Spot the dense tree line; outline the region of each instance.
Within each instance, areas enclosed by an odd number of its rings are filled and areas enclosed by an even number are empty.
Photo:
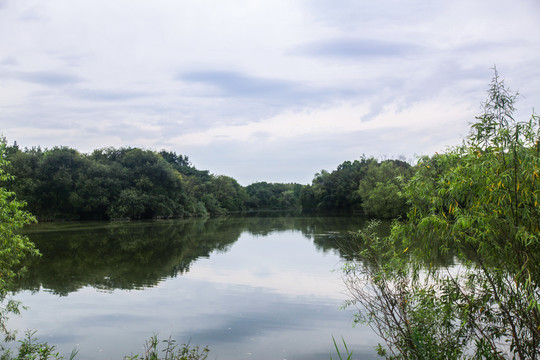
[[[372,158],[344,162],[331,172],[324,170],[315,175],[311,185],[258,182],[244,187],[231,177],[211,174],[208,170],[197,170],[186,156],[167,151],[159,152],[137,148],[104,148],[85,154],[68,147],[21,149],[15,144],[6,148],[7,158],[10,162],[8,172],[14,176],[7,185],[17,194],[18,198],[27,202],[29,211],[41,220],[65,219],[69,220],[90,219],[95,220],[169,218],[192,216],[219,215],[248,210],[299,210],[328,213],[345,213],[358,212],[379,218],[393,218],[405,213],[405,204],[400,195],[402,180],[410,176],[411,168],[408,163],[397,160],[378,161]]]
[[[304,185],[289,183],[290,184],[277,183],[257,182],[246,187],[248,197],[247,200],[247,207],[251,209],[279,210],[288,209],[300,209],[300,196]]]
[[[383,219],[395,218],[405,213],[407,208],[405,202],[400,194],[403,185],[412,174],[413,170],[409,164],[400,160],[387,160],[380,162],[373,158],[363,158],[353,162],[347,161],[338,166],[336,170],[329,172],[324,170],[316,174],[311,185],[303,187],[300,199],[301,205],[304,210],[310,209],[317,212],[338,213],[360,212],[372,217]]]
[[[28,209],[40,219],[44,220],[65,219],[105,219],[128,218],[133,219],[156,218],[164,218],[218,214],[245,209],[246,190],[230,177],[213,175],[206,171],[199,171],[191,165],[187,157],[164,151],[160,153],[136,148],[109,148],[96,150],[90,154],[82,154],[73,149],[65,147],[56,147],[44,150],[37,148],[21,150],[16,145],[8,147],[9,171],[14,177],[9,186],[24,200],[28,203]]]

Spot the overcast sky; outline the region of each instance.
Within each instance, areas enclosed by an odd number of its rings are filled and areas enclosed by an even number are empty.
[[[22,147],[70,146],[86,153],[98,148],[131,146],[157,150],[166,149],[188,156],[195,167],[234,178],[244,186],[256,181],[309,183],[320,169],[334,170],[342,161],[359,159],[362,155],[389,158],[403,157],[410,160],[458,145],[481,108],[495,65],[507,86],[522,93],[518,103],[518,117],[529,118],[535,105],[540,107],[540,0],[368,0],[44,0],[0,0],[0,130],[11,145],[15,141]]]

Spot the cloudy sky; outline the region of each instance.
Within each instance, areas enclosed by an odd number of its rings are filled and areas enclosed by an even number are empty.
[[[98,148],[130,146],[158,150],[164,149],[187,155],[197,168],[234,177],[244,186],[256,181],[310,183],[316,171],[335,169],[342,161],[359,159],[362,155],[389,158],[403,157],[410,160],[459,144],[481,107],[495,66],[509,87],[521,93],[518,116],[528,118],[540,101],[540,2],[536,0],[282,0],[0,0],[0,130],[11,145],[15,140],[22,147],[70,146],[86,153]]]

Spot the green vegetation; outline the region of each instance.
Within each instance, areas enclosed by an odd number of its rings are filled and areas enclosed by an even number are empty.
[[[24,225],[35,221],[34,217],[24,209],[25,203],[17,200],[14,192],[7,190],[4,185],[13,181],[13,177],[5,170],[9,163],[6,159],[6,146],[5,139],[0,139],[0,201],[0,329],[6,342],[14,341],[16,334],[7,328],[6,323],[10,314],[19,314],[21,304],[9,298],[9,291],[14,289],[14,283],[19,280],[24,271],[30,257],[40,255],[34,244],[25,236],[21,235],[19,231]],[[24,339],[20,340],[16,351],[0,344],[0,359],[5,360],[40,359],[60,360],[65,358],[57,352],[55,346],[41,340],[35,336],[36,331],[27,331]],[[144,355],[127,356],[126,359],[202,360],[207,358],[208,348],[201,349],[197,346],[191,347],[188,343],[178,347],[173,339],[164,340],[166,346],[160,353],[158,337],[154,336],[146,344],[146,350]],[[55,179],[59,181],[65,189],[75,183],[70,180],[74,175],[78,177],[87,170],[81,165],[85,160],[74,151],[60,148],[48,155],[44,161],[46,168],[54,169]],[[73,204],[71,199],[77,196],[77,193],[70,193],[69,196],[59,199],[61,209],[67,209]],[[154,170],[167,168],[159,164],[161,158],[156,158],[149,155],[147,165],[155,166]],[[145,166],[136,167],[138,162],[134,161],[134,166],[127,169],[142,171]],[[162,172],[151,176],[160,176],[165,179],[170,173]],[[73,360],[78,352],[75,348],[68,358]],[[63,164],[67,164],[77,171],[67,171]],[[145,208],[149,204],[142,204],[140,209]],[[136,243],[130,242],[131,248]]]
[[[258,182],[243,188],[234,178],[196,169],[185,156],[165,151],[158,152],[136,148],[107,148],[94,151],[90,154],[81,154],[77,150],[66,147],[21,149],[16,145],[6,147],[11,177],[8,185],[22,199],[28,203],[28,208],[40,221],[178,218],[190,216],[222,215],[236,212],[266,210],[300,210],[325,213],[340,213],[363,212],[372,217],[391,218],[404,214],[405,206],[400,194],[402,181],[410,176],[410,165],[400,160],[388,160],[380,163],[371,157],[352,162],[346,161],[331,173],[324,170],[316,175],[311,185]]]
[[[7,190],[3,185],[13,178],[4,170],[8,164],[6,157],[6,144],[3,138],[0,141],[0,333],[5,336],[5,340],[12,340],[14,336],[6,327],[7,318],[10,313],[19,313],[19,303],[13,300],[8,297],[8,289],[12,284],[13,280],[23,272],[24,268],[24,260],[31,256],[39,255],[34,245],[28,238],[17,233],[24,225],[35,221],[31,214],[24,210],[24,203],[19,201],[15,198],[15,193]]]
[[[183,344],[179,346],[174,339],[170,338],[160,341],[155,334],[150,339],[145,342],[143,354],[129,355],[124,356],[124,360],[203,360],[207,359],[209,351],[208,347],[201,348],[197,345]],[[19,346],[15,355],[11,350],[0,349],[4,351],[0,355],[0,360],[27,360],[31,359],[48,360],[62,360],[66,358],[56,351],[56,346],[52,345],[35,337],[36,331],[27,331],[24,339],[19,341]],[[77,358],[78,350],[74,349],[67,359],[71,360]],[[164,347],[159,345],[164,343]]]
[[[407,205],[403,196],[401,196],[406,180],[410,178],[412,174],[412,168],[408,163],[397,160],[389,160],[379,163],[371,161],[364,176],[359,182],[357,194],[362,200],[362,208],[365,214],[378,219],[394,219],[404,215],[407,210]]]
[[[21,304],[9,297],[9,290],[13,283],[25,270],[25,261],[30,257],[40,255],[32,242],[25,236],[20,235],[18,231],[26,224],[34,222],[35,218],[24,209],[25,203],[17,200],[14,192],[8,190],[3,186],[13,178],[6,172],[6,168],[9,163],[6,159],[6,143],[3,137],[0,141],[0,332],[6,342],[15,340],[16,334],[8,329],[6,325],[9,315],[19,314]],[[18,355],[14,356],[10,350],[5,349],[3,345],[0,345],[0,359],[4,360],[17,359],[63,359],[59,354],[54,352],[55,347],[49,345],[45,342],[41,342],[34,337],[35,332],[28,332],[24,340],[20,341]],[[71,358],[77,353],[73,352]]]
[[[190,165],[187,158],[171,153],[129,148],[116,149],[110,148],[97,150],[88,155],[80,153],[73,149],[62,147],[45,150],[38,148],[20,150],[16,145],[8,149],[11,163],[10,171],[14,176],[11,186],[17,194],[28,202],[30,211],[42,220],[69,219],[127,219],[168,218],[205,215],[209,213],[223,213],[229,211],[241,210],[241,206],[233,199],[239,199],[244,194],[238,193],[239,186],[233,179],[211,175],[207,172],[197,170]]]
[[[342,338],[343,345],[345,350],[345,353],[347,356],[346,360],[351,360],[353,355],[352,351],[349,351],[349,350],[344,339]],[[343,360],[343,357],[336,342],[335,338],[332,336],[333,343],[337,354],[339,359],[342,360]],[[329,358],[332,360],[332,357]]]
[[[402,184],[412,175],[411,166],[406,162],[398,160],[387,160],[379,163],[376,159],[363,157],[361,160],[347,161],[338,166],[336,170],[330,173],[324,170],[316,174],[311,186],[307,186],[302,189],[300,200],[303,209],[326,213],[349,213],[353,212],[364,213],[369,216],[382,219],[391,219],[405,214],[406,208],[404,201],[400,195]]]
[[[271,210],[300,209],[300,195],[304,186],[297,184],[268,183],[266,182],[257,182],[246,187],[248,197],[247,202],[247,207],[254,210]]]
[[[177,345],[175,340],[170,338],[160,341],[156,335],[153,335],[145,344],[145,350],[144,354],[138,355],[133,355],[124,357],[125,360],[133,360],[137,359],[146,360],[203,360],[207,359],[209,351],[208,347],[201,348],[198,346],[190,346],[190,343],[179,346]],[[161,343],[165,345],[162,350],[159,345]]]
[[[361,210],[361,199],[357,192],[360,180],[363,178],[370,164],[377,161],[373,159],[362,158],[353,162],[347,161],[338,166],[336,170],[330,173],[324,170],[316,174],[311,185],[306,187],[301,194],[301,203],[303,208],[324,212],[332,212],[337,213],[357,210]]]
[[[62,360],[66,358],[56,351],[56,345],[50,345],[46,342],[35,337],[36,331],[27,331],[23,340],[19,340],[19,345],[16,356],[11,349],[0,349],[4,351],[0,354],[0,360],[26,360],[30,359],[49,360]],[[71,360],[74,359],[78,352],[75,348],[67,359]]]
[[[82,154],[74,149],[63,147],[48,149],[35,148],[22,150],[16,145],[7,148],[11,164],[9,170],[14,175],[9,184],[19,196],[27,202],[30,211],[43,221],[58,220],[90,220],[173,218],[189,216],[221,215],[250,209],[257,210],[298,209],[302,185],[257,183],[244,188],[232,177],[211,174],[207,171],[198,170],[192,166],[187,157],[166,151],[157,152],[136,148],[106,149],[96,150],[90,154]]]
[[[412,178],[404,188],[404,194],[409,206],[406,220],[394,222],[390,237],[380,238],[374,231],[374,225],[356,233],[355,237],[364,245],[360,261],[350,263],[344,270],[353,299],[349,304],[359,306],[358,321],[371,325],[386,342],[387,347],[378,346],[379,354],[389,359],[502,359],[506,358],[537,359],[540,355],[540,201],[540,118],[533,114],[529,121],[519,122],[512,118],[516,96],[508,90],[495,72],[483,114],[478,117],[465,143],[443,154],[421,159]],[[438,267],[438,258],[449,253],[455,255],[456,265],[447,267]]]

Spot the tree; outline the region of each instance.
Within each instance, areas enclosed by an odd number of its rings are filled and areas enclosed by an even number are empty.
[[[301,192],[304,187],[303,185],[291,183],[287,184],[283,183],[277,183],[257,182],[247,186],[245,189],[247,194],[246,204],[248,208],[262,210],[262,209],[269,210],[300,209],[300,203]]]
[[[13,335],[6,327],[7,316],[11,313],[18,313],[19,309],[19,303],[13,300],[8,298],[8,290],[11,283],[24,269],[24,261],[27,257],[38,254],[38,252],[28,238],[17,232],[25,225],[35,221],[34,217],[28,212],[24,210],[25,203],[16,200],[14,193],[6,189],[4,185],[13,178],[5,171],[8,162],[6,159],[6,142],[4,138],[0,138],[0,143],[0,330],[5,336],[7,340],[13,339]]]
[[[304,193],[303,202],[304,210],[308,210],[307,206],[314,202],[316,210],[328,212],[348,212],[360,209],[361,204],[361,200],[357,192],[360,180],[365,176],[367,170],[370,165],[378,162],[373,158],[367,158],[363,157],[359,160],[355,160],[354,162],[346,161],[339,165],[336,170],[330,173],[324,170],[316,174],[312,182],[310,191]]]
[[[380,219],[393,219],[406,213],[406,204],[405,199],[401,194],[405,182],[410,176],[410,165],[405,162],[397,160],[388,160],[380,163],[374,162],[370,163],[364,177],[359,181],[358,194],[362,201],[362,208],[367,215]]]
[[[247,198],[247,194],[244,188],[240,186],[236,180],[227,176],[222,175],[218,176],[213,176],[211,181],[207,187],[207,192],[213,195],[218,202],[220,206],[228,211],[238,211],[243,210],[245,201]]]
[[[20,199],[24,199],[28,204],[28,210],[33,214],[37,214],[40,210],[41,201],[39,196],[41,195],[39,191],[40,183],[37,176],[39,165],[43,157],[43,153],[41,148],[24,149],[26,151],[20,151],[18,147],[13,146],[11,147],[7,146],[7,157],[9,160],[9,164],[6,169],[12,175],[12,180],[9,181],[8,186],[11,190],[15,192]]]
[[[410,206],[406,221],[394,223],[390,237],[382,241],[370,232],[359,232],[356,236],[366,243],[367,249],[362,252],[365,262],[353,264],[346,269],[354,303],[368,309],[359,313],[359,320],[373,325],[387,342],[388,350],[380,348],[380,353],[392,352],[393,358],[505,358],[534,359],[540,357],[540,179],[540,118],[533,113],[529,121],[519,122],[512,117],[516,95],[506,88],[496,71],[483,110],[463,145],[450,150],[445,154],[421,159],[415,173],[404,192]],[[451,270],[437,266],[437,256],[453,252],[459,265]],[[452,339],[452,345],[442,346],[442,338]],[[375,294],[368,291],[369,287],[375,288]]]

